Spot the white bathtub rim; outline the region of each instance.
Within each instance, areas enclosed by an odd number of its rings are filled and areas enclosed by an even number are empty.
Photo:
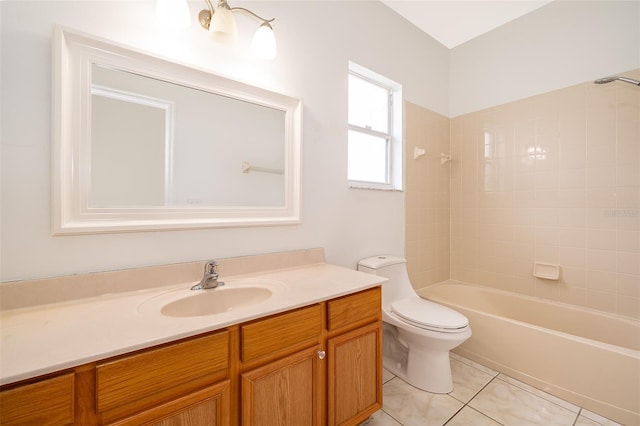
[[[512,296],[541,303],[545,303],[560,306],[575,311],[584,311],[629,323],[635,325],[640,325],[640,319],[635,318],[612,313],[588,307],[576,305],[551,299],[519,293],[479,284],[469,282],[454,280],[446,280],[437,283],[425,286],[415,291],[419,291],[434,287],[455,284],[469,286],[505,295]]]
[[[640,359],[640,350],[636,350],[580,336],[514,319],[479,310],[462,305],[437,297],[425,297],[437,303],[446,304],[454,308],[457,307],[465,309],[497,319],[508,321],[508,322],[532,328],[539,331],[551,333],[563,337],[575,340],[587,344],[601,347],[619,354],[631,357],[635,359]],[[452,284],[462,285],[474,287],[484,291],[495,292],[510,296],[521,298],[539,303],[548,303],[556,305],[560,307],[576,311],[581,311],[585,310],[596,315],[602,315],[617,320],[623,321],[636,326],[640,327],[640,321],[629,318],[600,311],[594,309],[579,307],[570,304],[537,297],[531,296],[466,282],[451,280],[447,280],[442,282],[421,288],[418,291],[438,286],[444,286]]]

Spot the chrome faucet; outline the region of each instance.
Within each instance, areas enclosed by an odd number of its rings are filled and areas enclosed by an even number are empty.
[[[204,267],[204,272],[203,277],[199,283],[190,288],[191,290],[195,290],[212,289],[224,285],[224,282],[217,281],[219,276],[216,270],[217,265],[217,261],[213,260],[206,263]]]

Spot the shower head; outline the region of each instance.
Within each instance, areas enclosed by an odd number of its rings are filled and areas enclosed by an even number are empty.
[[[640,81],[638,80],[633,79],[625,77],[617,76],[608,76],[610,77],[601,78],[594,81],[595,84],[604,84],[612,82],[616,80],[620,80],[621,81],[639,86],[640,86]]]

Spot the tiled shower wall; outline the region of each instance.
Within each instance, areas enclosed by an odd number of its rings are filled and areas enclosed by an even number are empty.
[[[448,153],[450,144],[450,119],[413,104],[405,102],[405,150],[406,222],[405,251],[410,279],[415,288],[419,288],[449,279],[450,270],[450,163],[441,166],[439,157],[441,152]],[[414,160],[414,151],[415,147],[425,149],[426,154]]]
[[[637,318],[640,314],[640,87],[617,82],[604,85],[587,83],[450,119],[450,149],[453,156],[450,178],[450,278]],[[440,137],[445,134],[441,120],[423,112],[423,119],[407,108],[407,259],[417,256],[424,260],[409,265],[420,287],[443,277],[441,270],[447,267],[446,256],[431,253],[445,249],[444,225],[448,194],[444,187],[446,168],[415,171],[419,163],[412,163],[413,145],[420,137],[441,149],[448,149]],[[562,274],[557,282],[532,277],[534,262],[559,263]],[[428,126],[422,120],[436,124],[419,137],[413,133],[414,127]],[[640,69],[626,75],[640,79]],[[443,263],[432,266],[434,259]]]

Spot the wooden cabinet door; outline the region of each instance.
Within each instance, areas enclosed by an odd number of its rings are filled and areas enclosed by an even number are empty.
[[[112,426],[128,426],[137,425],[160,426],[229,426],[231,422],[230,413],[230,381],[225,381],[192,393],[167,403],[145,411],[118,422],[110,424]]]
[[[274,361],[256,369],[241,374],[241,398],[242,426],[303,426],[307,425],[312,426],[318,425],[318,417],[322,397],[318,353],[321,346],[317,345],[279,360]]]
[[[328,416],[327,420],[329,425],[356,425],[367,419],[373,413],[382,407],[382,331],[381,322],[379,321],[344,334],[328,339],[327,353],[328,369]]]

